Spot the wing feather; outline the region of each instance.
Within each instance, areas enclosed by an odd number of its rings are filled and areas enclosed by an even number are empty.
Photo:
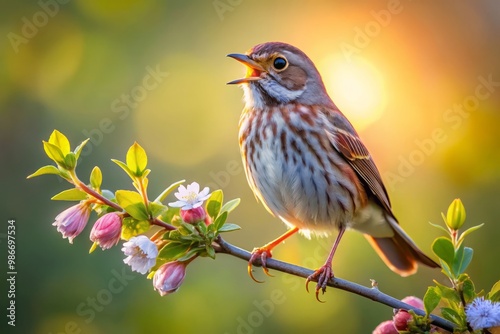
[[[379,172],[369,152],[358,136],[337,127],[334,132],[326,131],[328,137],[334,148],[345,157],[347,161],[360,177],[367,185],[369,189],[378,199],[386,210],[392,214],[390,201],[385,187],[383,183]]]

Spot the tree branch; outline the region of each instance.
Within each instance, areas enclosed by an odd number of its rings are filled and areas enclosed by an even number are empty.
[[[407,304],[382,292],[376,288],[369,288],[340,278],[334,277],[326,284],[331,287],[347,291],[386,305],[396,309],[412,310],[419,315],[425,315],[424,311]],[[266,263],[268,268],[300,277],[306,278],[312,274],[312,270],[295,265],[270,258],[268,258]],[[227,242],[219,236],[217,242],[219,247],[215,247],[217,252],[234,256],[247,261],[251,258],[251,253],[245,250],[235,246]],[[430,319],[432,324],[453,333],[454,324],[451,322],[437,316],[431,314]]]

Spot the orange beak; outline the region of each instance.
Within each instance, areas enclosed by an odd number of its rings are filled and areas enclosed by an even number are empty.
[[[232,58],[244,64],[247,68],[247,73],[246,77],[228,82],[227,84],[235,84],[246,83],[252,81],[256,81],[262,79],[261,74],[266,71],[262,66],[250,58],[246,55],[242,54],[228,54],[227,56]]]

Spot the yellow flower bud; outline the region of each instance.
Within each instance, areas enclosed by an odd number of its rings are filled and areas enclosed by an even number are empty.
[[[455,199],[451,204],[448,209],[446,219],[446,223],[449,228],[453,230],[457,230],[463,225],[466,218],[466,212],[463,204],[460,199]]]

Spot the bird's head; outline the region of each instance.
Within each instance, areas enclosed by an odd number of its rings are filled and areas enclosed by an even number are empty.
[[[305,53],[291,45],[279,42],[269,42],[254,46],[245,54],[231,54],[227,56],[237,60],[247,66],[247,72],[244,78],[231,81],[227,84],[242,84],[245,94],[246,106],[259,109],[269,106],[296,102],[307,105],[321,104],[326,105],[333,104],[327,94],[320,75],[313,63]]]

